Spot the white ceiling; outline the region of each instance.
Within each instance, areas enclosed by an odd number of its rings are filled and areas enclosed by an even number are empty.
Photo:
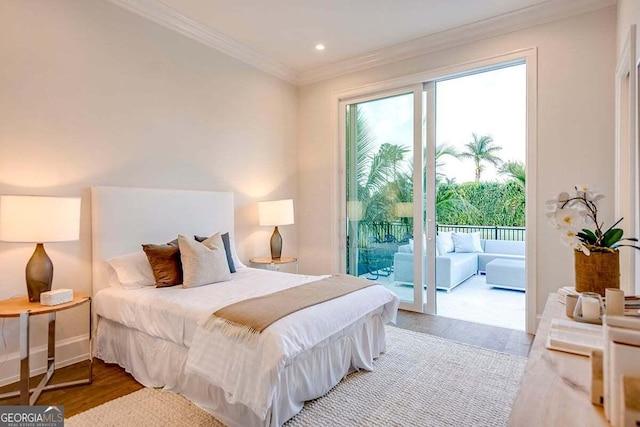
[[[300,72],[333,62],[478,21],[545,2],[546,0],[377,0],[319,0],[313,1],[291,0],[218,0],[214,1],[194,0],[162,0],[165,4],[198,21]],[[321,41],[327,48],[322,52],[316,51],[314,46]]]
[[[117,4],[225,52],[294,83],[304,83],[422,53],[444,47],[448,44],[461,44],[471,38],[480,38],[615,4],[615,0],[316,0],[150,0],[110,0]],[[323,51],[317,51],[314,46],[322,42],[327,48]]]

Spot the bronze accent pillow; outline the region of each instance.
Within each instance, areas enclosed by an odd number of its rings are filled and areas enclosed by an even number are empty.
[[[150,263],[156,282],[156,287],[167,287],[182,284],[183,278],[180,250],[178,246],[173,241],[166,244],[143,244],[142,247]]]

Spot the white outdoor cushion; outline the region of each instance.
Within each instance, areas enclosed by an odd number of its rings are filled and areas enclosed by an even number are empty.
[[[436,236],[436,256],[441,256],[445,254],[442,244],[442,240],[440,236]]]
[[[180,250],[183,273],[183,288],[190,288],[230,280],[231,276],[222,240],[219,233],[200,243],[195,240],[187,238],[181,235],[178,236],[178,243]]]
[[[452,238],[453,233],[451,232],[439,232],[438,235],[440,237],[441,243],[442,253],[443,255],[447,253],[454,252],[455,248],[454,242]]]
[[[521,255],[525,255],[525,249],[526,245],[525,241],[518,241],[496,240],[486,240],[485,243],[484,252],[489,253],[504,254]]]
[[[479,233],[453,233],[452,236],[456,253],[477,253],[484,252],[481,245]]]
[[[156,282],[146,254],[142,251],[131,253],[112,258],[106,261],[108,265],[114,270],[109,272],[109,284],[114,287],[121,287],[125,289],[135,289],[147,286],[155,286]]]
[[[427,250],[426,237],[423,233],[422,247],[423,255],[425,255]],[[412,253],[414,252],[414,239],[409,239],[409,245],[411,254]]]

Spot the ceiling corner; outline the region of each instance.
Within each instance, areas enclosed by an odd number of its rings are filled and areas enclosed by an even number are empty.
[[[238,41],[231,38],[226,35],[200,23],[193,19],[186,16],[157,0],[109,0],[111,3],[179,33],[191,39],[201,43],[254,67],[292,84],[298,85],[298,72],[282,63],[272,60],[263,54]]]

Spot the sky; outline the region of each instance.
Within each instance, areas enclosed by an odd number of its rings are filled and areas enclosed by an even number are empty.
[[[464,151],[464,145],[472,140],[472,132],[479,136],[492,135],[495,144],[503,148],[497,155],[504,161],[515,160],[525,163],[526,149],[526,66],[524,64],[438,82],[436,84],[436,144],[448,143],[460,151]],[[406,159],[412,157],[412,95],[404,95],[360,104],[377,136],[377,144],[388,142],[404,146],[409,149]],[[474,164],[471,159],[459,160],[446,155],[442,160],[444,165],[437,171],[459,183],[475,180]],[[482,181],[505,181],[492,165],[486,165],[481,177]]]

